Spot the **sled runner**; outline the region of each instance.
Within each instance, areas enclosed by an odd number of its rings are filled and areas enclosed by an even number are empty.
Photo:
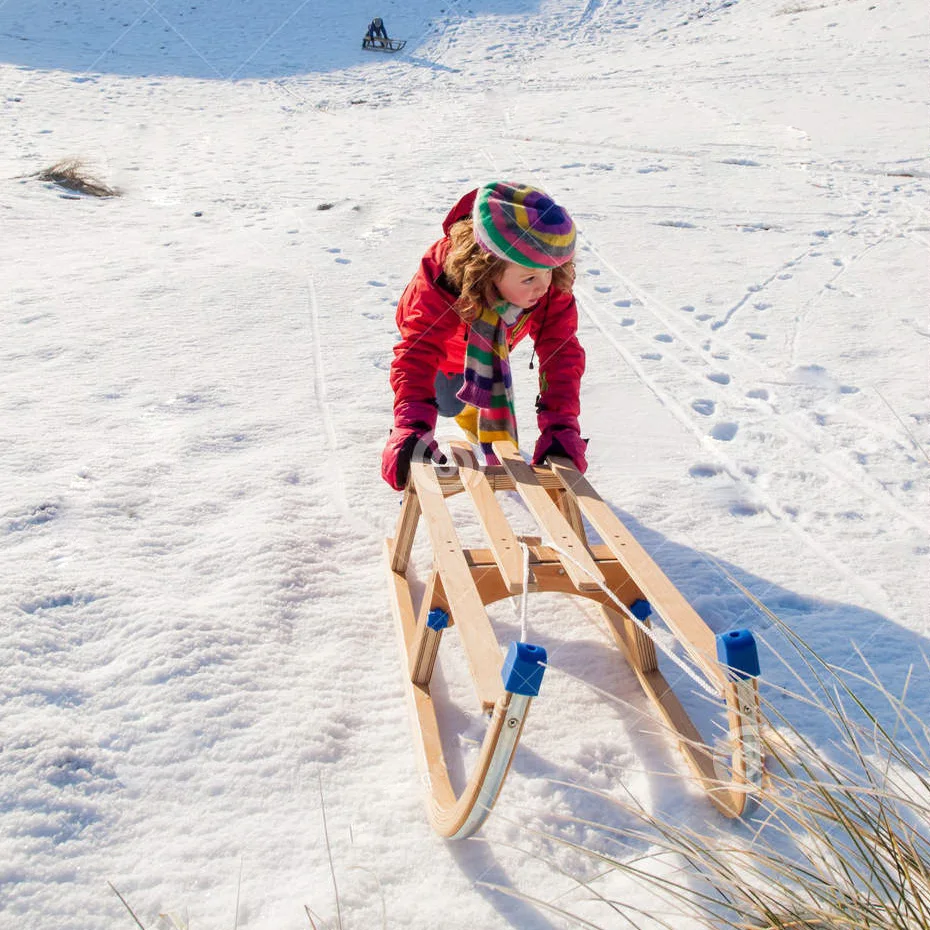
[[[406,44],[406,40],[378,37],[374,37],[367,35],[363,38],[362,49],[379,50],[389,52],[395,52],[401,50]]]
[[[750,811],[763,771],[756,646],[750,631],[736,629],[716,637],[585,478],[566,458],[550,459],[550,466],[528,466],[512,443],[493,443],[500,466],[478,466],[469,443],[453,442],[454,465],[441,467],[413,462],[394,537],[386,540],[386,557],[420,764],[428,790],[428,817],[439,834],[452,838],[466,838],[480,827],[492,809],[508,771],[533,699],[538,695],[545,669],[546,649],[529,643],[511,643],[505,658],[485,610],[490,603],[527,592],[565,592],[597,601],[612,635],[712,802],[727,816],[738,817]],[[478,759],[463,791],[456,797],[445,762],[430,682],[443,635],[452,625],[457,628],[480,704],[489,721]],[[704,741],[658,667],[655,642],[649,634],[651,614],[661,619],[684,649],[708,689],[725,700],[731,758],[726,765]],[[488,548],[462,548],[445,498],[463,492],[469,497],[488,542]],[[421,519],[427,530],[434,558],[419,608],[415,609],[408,572],[414,538]],[[515,489],[542,531],[542,537],[516,537],[494,493]],[[589,542],[585,520],[602,542]]]

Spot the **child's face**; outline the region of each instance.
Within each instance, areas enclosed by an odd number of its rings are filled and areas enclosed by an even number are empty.
[[[501,297],[508,302],[523,309],[527,309],[534,305],[547,291],[550,285],[552,277],[552,269],[539,269],[529,268],[513,263],[507,263],[506,267],[495,280],[495,285]]]

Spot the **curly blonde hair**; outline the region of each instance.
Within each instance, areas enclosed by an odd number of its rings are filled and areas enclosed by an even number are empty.
[[[443,270],[447,280],[460,295],[455,305],[455,310],[466,323],[474,322],[483,309],[501,301],[495,283],[507,266],[508,262],[481,249],[477,244],[474,236],[472,218],[464,218],[451,226],[448,235],[451,242],[451,247],[444,262]],[[575,267],[572,261],[552,269],[552,287],[570,294],[575,278]]]

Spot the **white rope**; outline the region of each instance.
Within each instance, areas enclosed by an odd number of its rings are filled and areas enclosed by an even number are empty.
[[[527,621],[528,593],[530,570],[530,553],[529,548],[525,541],[521,539],[520,543],[523,550],[523,581],[520,611],[520,621],[521,627],[520,638],[520,642],[525,643],[527,635]]]
[[[549,542],[549,546],[587,575],[597,584],[626,617],[634,621],[638,626],[663,653],[699,686],[707,693],[716,699],[720,696],[719,688],[715,686],[704,677],[700,675],[660,641],[655,630],[645,623],[637,619],[628,607],[620,601],[614,593],[607,587],[605,583],[591,573],[586,567],[581,564],[570,554],[556,544]]]

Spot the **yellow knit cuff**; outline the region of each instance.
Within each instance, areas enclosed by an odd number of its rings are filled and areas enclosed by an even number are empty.
[[[462,411],[455,417],[455,421],[465,433],[468,441],[474,444],[478,444],[478,410],[474,406],[466,405]]]

